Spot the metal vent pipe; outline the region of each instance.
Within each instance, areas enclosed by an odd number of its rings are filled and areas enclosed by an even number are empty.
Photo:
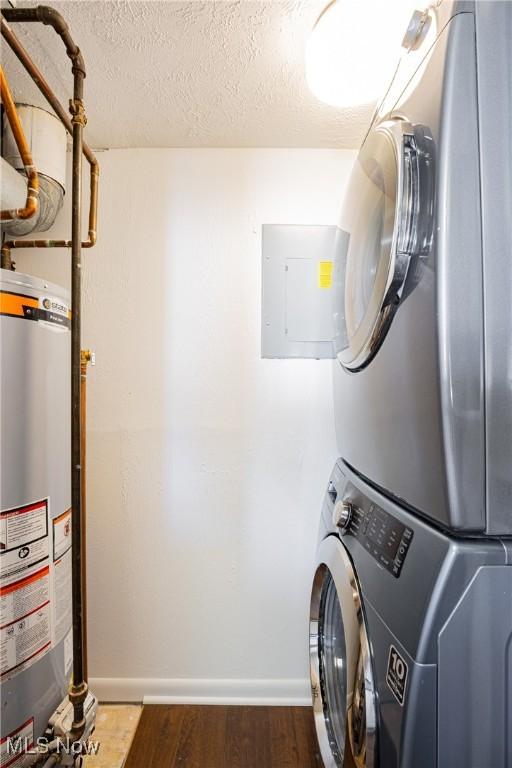
[[[9,219],[2,214],[2,232],[12,236],[23,236],[35,231],[46,231],[54,222],[63,204],[66,180],[66,159],[67,139],[66,130],[58,118],[41,108],[25,104],[15,104],[15,109],[19,125],[22,130],[39,178],[39,204],[37,212],[29,218],[13,216]],[[3,131],[3,159],[24,177],[28,174],[19,147],[19,142],[10,119],[4,120]]]

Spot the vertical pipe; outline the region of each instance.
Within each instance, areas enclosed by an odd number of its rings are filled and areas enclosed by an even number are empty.
[[[82,100],[83,90],[83,73],[74,67],[74,97],[70,104],[73,128],[72,201],[71,291],[72,299],[71,344],[71,457],[72,536],[73,565],[72,572],[73,624],[73,681],[69,695],[74,707],[74,718],[72,728],[75,738],[80,737],[85,727],[84,710],[84,703],[87,692],[87,684],[85,678],[83,636],[83,596],[81,550],[82,516],[81,508],[82,494],[81,441],[82,426],[81,419],[81,211],[82,138],[85,116]]]
[[[81,559],[82,581],[82,632],[84,679],[88,679],[87,629],[87,585],[86,581],[87,545],[86,510],[86,472],[87,464],[86,447],[87,397],[87,366],[90,361],[94,364],[93,354],[88,350],[81,350],[81,357],[81,476],[82,488],[81,511]]]

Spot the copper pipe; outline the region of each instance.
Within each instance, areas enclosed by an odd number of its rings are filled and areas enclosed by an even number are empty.
[[[94,366],[94,356],[89,349],[81,351],[81,385],[80,389],[81,403],[81,422],[82,426],[81,437],[82,494],[81,517],[81,555],[82,577],[82,643],[84,651],[84,678],[87,679],[88,675],[88,658],[87,649],[88,645],[87,640],[88,635],[87,626],[87,540],[86,517],[86,458],[87,396],[87,368],[89,361]]]
[[[2,9],[1,28],[2,35],[25,68],[58,117],[61,121],[71,136],[73,132],[72,123],[62,105],[55,95],[42,74],[10,27],[7,21],[41,21],[41,15],[47,20],[42,23],[51,23],[48,19],[55,19],[61,15],[52,9],[48,9],[49,13],[43,13],[44,5],[33,9]],[[98,198],[99,164],[91,148],[84,141],[83,146],[83,152],[90,165],[90,197],[88,231],[88,239],[82,242],[82,248],[89,248],[95,245],[97,238],[97,212]],[[7,261],[9,249],[28,248],[71,247],[71,240],[16,240],[6,241],[2,247],[2,259]],[[68,31],[66,47],[71,58],[69,51],[73,51],[73,56],[79,55],[79,71],[84,71],[83,61],[79,50],[72,42]],[[65,21],[60,17],[62,21],[58,26],[64,25],[67,31]]]
[[[0,220],[28,219],[36,214],[39,204],[39,179],[15,104],[3,69],[0,65],[0,89],[1,99],[27,176],[27,193],[25,207],[11,210],[4,210],[0,212]]]

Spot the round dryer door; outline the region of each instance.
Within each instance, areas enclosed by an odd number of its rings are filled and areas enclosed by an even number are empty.
[[[325,768],[372,768],[377,765],[375,757],[376,737],[376,700],[370,650],[359,588],[351,561],[343,545],[337,537],[329,536],[320,545],[317,571],[313,582],[310,617],[310,666],[314,716],[319,745]]]
[[[432,244],[434,191],[433,178],[433,141],[424,126],[413,126],[403,120],[392,120],[382,123],[370,132],[358,155],[350,180],[339,225],[347,237],[343,259],[336,264],[337,276],[336,306],[334,311],[336,352],[339,360],[346,369],[356,371],[365,367],[377,352],[384,339],[404,292],[416,258],[428,255]]]

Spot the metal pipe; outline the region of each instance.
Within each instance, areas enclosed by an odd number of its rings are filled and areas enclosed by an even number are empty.
[[[72,370],[71,387],[71,459],[72,479],[71,484],[72,506],[72,543],[73,551],[72,574],[73,616],[73,644],[74,648],[73,669],[73,681],[69,695],[74,707],[73,731],[76,738],[81,735],[85,726],[84,705],[87,689],[84,670],[83,624],[81,542],[82,518],[81,505],[82,495],[81,454],[81,402],[80,395],[81,373],[81,184],[82,158],[82,132],[86,120],[82,101],[84,73],[77,69],[74,74],[74,97],[70,104],[73,125],[72,206],[71,286],[72,308],[71,339],[71,366]]]
[[[72,69],[73,75],[80,75],[83,79],[86,75],[83,58],[80,50],[72,38],[67,23],[62,15],[52,7],[42,5],[31,8],[8,8],[2,9],[2,14],[7,21],[31,23],[29,22],[38,22],[52,27],[62,39],[66,49],[66,52],[72,62]]]
[[[82,430],[81,406],[81,192],[82,157],[83,151],[83,129],[87,121],[83,104],[83,81],[86,75],[82,55],[71,37],[67,24],[61,15],[53,9],[43,6],[29,9],[3,9],[2,14],[8,21],[39,22],[52,26],[62,39],[72,63],[73,81],[73,98],[70,102],[72,137],[72,216],[71,239],[71,286],[72,308],[71,331],[71,479],[72,535],[73,663],[73,679],[69,692],[69,699],[73,706],[72,738],[77,741],[82,735],[85,728],[84,702],[87,695],[88,688],[85,676],[83,633],[83,600],[81,536],[82,532],[82,473],[81,460]],[[6,21],[2,19],[2,35]]]
[[[2,9],[1,33],[13,51],[30,75],[41,92],[50,104],[57,115],[66,128],[68,133],[72,134],[72,123],[65,109],[55,95],[41,72],[12,30],[7,21],[12,19],[12,12],[20,9]],[[84,153],[89,162],[93,164],[97,162],[95,155],[89,146],[84,142],[83,147]]]
[[[7,21],[38,21],[37,14],[44,6],[32,9],[2,9],[1,28],[1,34],[29,74],[54,111],[65,127],[69,134],[73,134],[72,123],[65,110],[40,71],[10,27]],[[97,238],[97,214],[99,171],[99,164],[91,148],[83,141],[83,151],[90,165],[90,197],[88,231],[88,239],[82,242],[82,247],[89,248],[95,245]],[[2,247],[2,257],[6,259],[8,250],[18,248],[28,248],[71,247],[71,240],[37,239],[39,240],[14,240],[6,241]],[[52,18],[60,16],[54,9],[49,9]],[[23,19],[16,18],[23,11]],[[83,60],[81,60],[81,68],[84,72]],[[25,17],[28,12],[31,18]],[[80,50],[75,46],[76,51]]]
[[[0,89],[1,99],[27,176],[27,194],[24,208],[0,211],[0,220],[27,219],[35,215],[39,205],[39,179],[15,104],[3,69],[0,65]]]
[[[88,679],[87,626],[87,584],[86,580],[87,550],[86,505],[86,468],[87,464],[86,447],[87,397],[87,368],[89,361],[94,366],[94,355],[89,349],[81,351],[81,419],[82,423],[81,438],[82,493],[81,513],[82,517],[81,528],[81,553],[82,575],[82,604],[83,608],[82,623],[82,640],[84,652],[84,678]]]

